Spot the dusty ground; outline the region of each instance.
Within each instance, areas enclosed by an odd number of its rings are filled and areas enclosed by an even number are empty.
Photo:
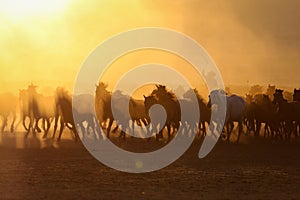
[[[198,138],[187,152],[173,164],[159,171],[143,174],[131,174],[116,171],[105,166],[93,158],[87,151],[80,142],[76,143],[66,138],[59,143],[54,142],[50,139],[45,141],[30,137],[24,140],[23,133],[10,134],[5,132],[1,137],[0,144],[0,199],[300,199],[300,142],[274,144],[261,139],[243,138],[248,143],[236,144],[226,144],[222,142],[218,143],[212,152],[205,158],[201,160],[197,157],[201,142]],[[119,141],[115,142],[134,149],[139,147],[138,143],[129,138],[125,142]],[[158,145],[152,140],[153,146]]]

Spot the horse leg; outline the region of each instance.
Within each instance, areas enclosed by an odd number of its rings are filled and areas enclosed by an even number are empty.
[[[30,116],[29,127],[28,126],[28,131],[26,137],[29,133],[30,131],[30,129],[35,137],[35,131],[33,126],[34,124],[34,120],[35,120],[33,116]]]
[[[55,117],[54,127],[52,139],[53,138],[54,140],[56,132],[57,129],[59,116],[57,114]]]
[[[35,130],[39,133],[43,131],[40,129],[38,123],[39,125],[39,120],[42,118],[38,118],[37,120],[36,118],[35,127],[34,125],[34,130]]]
[[[26,116],[23,116],[22,119],[22,124],[26,132],[30,131],[29,130],[29,125],[27,128],[26,125]]]
[[[107,138],[109,138],[110,131],[113,123],[113,120],[111,119],[109,119],[109,123],[107,129]],[[118,126],[117,125],[117,127],[118,127]]]
[[[74,133],[75,141],[76,143],[79,139],[79,136],[75,126],[73,126],[72,131]]]
[[[7,124],[7,117],[5,116],[3,116],[3,123],[1,129],[2,134],[3,133],[5,128]]]
[[[244,122],[240,121],[238,123],[238,129],[239,127],[238,134],[238,135],[236,143],[238,143],[240,138],[240,136],[243,131],[243,124],[242,123]]]
[[[227,142],[231,141],[230,140],[231,133],[233,129],[234,125],[234,123],[232,122],[228,122],[227,125],[227,133],[228,137],[227,138]]]
[[[87,125],[87,130],[84,126],[82,121],[80,124],[79,122],[79,127],[80,127],[82,134],[83,139],[85,135],[88,135],[88,127]],[[73,129],[72,127],[71,130]]]
[[[14,131],[14,126],[16,119],[16,115],[17,114],[13,113],[13,118],[10,128],[10,132],[13,133]]]
[[[255,136],[259,136],[260,131],[261,127],[261,122],[257,121],[256,124]]]
[[[46,138],[50,128],[51,122],[50,124],[50,120],[51,119],[48,118],[44,119],[44,123],[46,123],[46,128],[44,124],[44,132],[45,130],[43,137],[44,138]]]
[[[206,129],[206,123],[204,120],[202,123],[202,137],[203,139],[206,135],[207,134]]]
[[[61,124],[60,129],[59,135],[57,141],[60,141],[63,130],[65,125],[63,121],[62,119],[60,124],[60,126]]]
[[[170,141],[171,137],[171,126],[169,122],[167,125],[168,137],[168,141]]]

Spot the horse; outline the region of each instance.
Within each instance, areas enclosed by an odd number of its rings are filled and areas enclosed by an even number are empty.
[[[122,128],[119,137],[125,139],[126,137],[126,131],[129,131],[129,124],[131,120],[129,105],[130,103],[130,96],[123,94],[122,91],[118,90],[112,94],[112,108],[114,112],[114,120],[116,121],[118,128],[119,126]],[[123,109],[126,107],[128,107],[128,109]],[[131,123],[134,124],[134,122]]]
[[[109,138],[112,125],[113,125],[114,119],[111,107],[111,92],[108,91],[107,88],[108,85],[102,82],[101,82],[97,85],[96,86],[95,105],[95,109],[97,118],[99,123],[102,128],[104,127],[107,121],[108,121],[108,125],[106,128],[106,134],[107,138]],[[113,131],[117,130],[118,126],[117,125]]]
[[[210,123],[211,115],[211,110],[208,106],[207,108],[207,103],[201,96],[196,88],[192,89],[190,89],[183,94],[183,97],[188,99],[192,99],[192,95],[195,94],[197,98],[199,109],[200,118],[199,121],[199,131],[203,130],[202,131],[202,136],[203,138],[206,134],[206,123],[208,124]]]
[[[80,94],[78,95],[74,95],[73,98],[73,106],[76,110],[77,111],[76,120],[78,126],[80,126],[83,137],[85,134],[89,134],[90,129],[94,135],[95,136],[98,130],[98,123],[97,123],[93,113],[94,113],[95,105],[94,100],[94,96],[90,94]],[[85,121],[87,125],[86,129],[84,126]]]
[[[163,129],[165,126],[165,124],[162,124],[162,120],[161,118],[162,114],[161,114],[160,110],[156,109],[151,109],[150,111],[150,108],[156,104],[158,104],[158,101],[156,97],[151,95],[147,96],[144,95],[144,104],[145,112],[149,117],[149,121],[151,124],[150,130],[148,130],[147,135],[150,136],[154,133],[156,134],[156,141],[163,137],[162,134]]]
[[[69,95],[67,91],[63,88],[58,87],[56,90],[55,97],[55,121],[53,135],[53,139],[54,139],[58,124],[58,120],[60,119],[60,128],[59,135],[56,141],[60,141],[63,130],[65,126],[69,128],[74,134],[75,141],[77,141],[79,137],[77,132],[76,127],[73,116],[73,112],[75,112],[75,115],[78,114],[76,110],[72,110],[72,100],[71,95]]]
[[[21,113],[21,118],[22,124],[26,132],[29,132],[29,124],[27,128],[26,124],[26,118],[30,118],[28,119],[31,120],[30,116],[29,103],[29,98],[27,90],[23,89],[20,89],[19,92],[19,97]]]
[[[12,121],[10,125],[10,132],[14,132],[14,125],[16,118],[16,111],[18,104],[18,99],[13,94],[9,93],[4,93],[0,94],[0,103],[1,101],[0,110],[0,116],[2,116],[2,123],[1,132],[4,132],[5,128],[8,124],[8,117],[10,116],[12,117]]]
[[[275,107],[267,94],[263,94],[258,96],[262,98],[256,99],[248,105],[247,113],[247,117],[252,121],[253,119],[253,125],[255,122],[255,126],[254,131],[255,136],[258,136],[260,132],[262,122],[263,123],[265,123],[265,128],[264,137],[266,137],[266,133],[270,131],[272,138],[275,136],[280,136],[281,138],[281,130],[279,117],[278,115],[276,105]]]
[[[132,122],[132,132],[134,133],[135,128],[135,124],[136,124],[141,127],[144,125],[147,129],[150,121],[150,118],[148,114],[147,116],[145,109],[144,102],[143,100],[135,99],[131,97],[130,99],[129,106],[129,111]]]
[[[168,140],[170,139],[171,133],[171,126],[173,127],[173,131],[172,134],[173,134],[179,129],[181,117],[181,111],[180,106],[178,100],[175,95],[175,94],[170,91],[168,91],[164,85],[156,85],[156,89],[152,91],[151,95],[156,97],[156,98],[158,102],[157,103],[161,105],[165,108],[167,113],[167,117],[166,126],[168,130]]]
[[[255,119],[254,115],[252,111],[253,111],[254,102],[253,97],[254,96],[250,94],[246,94],[245,99],[247,107],[245,115],[245,119],[244,122],[246,126],[247,130],[246,135],[250,133],[252,130],[255,134]]]
[[[44,96],[40,94],[37,93],[36,88],[37,87],[32,84],[28,86],[27,90],[20,90],[20,97],[22,108],[21,107],[23,118],[23,125],[27,133],[26,135],[27,137],[31,129],[34,135],[36,131],[41,132],[40,128],[38,126],[39,120],[42,119],[43,121],[44,136],[45,138],[50,128],[51,122],[51,121],[54,117],[55,114],[54,109],[55,111],[55,106],[54,97],[50,96]],[[29,120],[29,125],[30,126],[26,127],[25,122],[26,117],[29,117],[30,121]]]
[[[295,87],[293,95],[293,101],[298,102],[300,102],[300,89],[296,89]],[[300,120],[299,118],[296,122],[295,130],[295,134],[298,135],[299,135],[300,129]]]
[[[214,90],[210,92],[209,98],[208,107],[212,107],[212,100],[219,99],[220,95],[222,97],[226,97],[227,104],[226,109],[226,113],[225,124],[227,128],[227,132],[228,136],[227,137],[227,142],[228,140],[229,142],[231,133],[234,127],[234,122],[238,122],[238,129],[239,127],[238,133],[238,137],[236,141],[237,143],[239,142],[240,134],[242,133],[243,127],[243,122],[245,117],[246,109],[246,104],[245,100],[241,97],[235,94],[228,96],[226,94],[223,90]],[[218,104],[217,107],[218,109]]]
[[[188,133],[194,134],[195,132],[195,134],[199,133],[199,132],[201,121],[199,121],[201,113],[194,110],[198,108],[199,108],[199,104],[197,104],[197,100],[193,100],[189,98],[182,98],[178,100],[181,108],[181,117],[182,115],[181,122],[182,130],[181,134],[186,134],[184,133],[190,134]],[[204,125],[204,130],[205,128],[205,123]]]
[[[166,86],[160,85],[156,85],[156,89],[152,91],[152,93],[147,98],[144,94],[144,103],[146,111],[146,112],[149,116],[149,110],[151,106],[155,104],[159,104],[164,107],[167,113],[167,117],[166,122],[164,126],[162,126],[161,130],[157,135],[156,139],[158,140],[158,138],[162,138],[162,132],[164,127],[166,126],[168,130],[168,140],[170,139],[171,133],[171,126],[173,126],[173,133],[179,128],[180,124],[180,108],[179,103],[174,94],[166,90]],[[153,116],[157,115],[154,113],[152,113]]]
[[[276,89],[274,95],[273,94],[274,98],[273,103],[277,105],[278,105],[278,113],[280,116],[281,120],[284,125],[286,136],[286,140],[289,141],[291,137],[293,130],[294,125],[293,127],[294,122],[298,122],[298,121],[300,118],[300,102],[295,101],[291,102],[288,102],[283,96],[283,90],[279,89]],[[297,137],[296,133],[295,136],[296,137]]]

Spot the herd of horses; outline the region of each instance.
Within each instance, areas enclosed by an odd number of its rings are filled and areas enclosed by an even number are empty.
[[[19,99],[10,93],[0,94],[0,114],[2,118],[1,132],[4,132],[6,128],[14,132],[17,125],[22,123],[26,133],[25,135],[43,132],[43,138],[47,138],[52,123],[54,124],[52,137],[55,138],[55,134],[60,124],[58,140],[60,140],[65,127],[69,128],[72,132],[75,140],[79,139],[78,129],[84,137],[92,134],[98,138],[102,137],[109,138],[111,133],[120,132],[119,137],[125,138],[130,131],[134,137],[136,126],[145,130],[143,137],[150,137],[155,136],[156,140],[163,139],[165,131],[169,142],[182,126],[183,133],[196,133],[202,137],[206,135],[210,126],[212,114],[220,109],[220,98],[226,98],[226,115],[221,138],[229,141],[236,122],[238,126],[236,143],[238,142],[242,133],[259,136],[262,132],[260,127],[264,127],[263,137],[275,140],[289,141],[298,137],[300,130],[300,90],[294,88],[293,101],[285,99],[283,90],[269,87],[266,94],[247,95],[243,97],[238,95],[229,95],[223,90],[214,90],[210,92],[209,101],[205,101],[196,89],[191,89],[185,92],[180,99],[163,85],[158,85],[148,96],[144,96],[144,100],[135,99],[119,91],[111,92],[107,90],[108,85],[100,81],[96,88],[95,95],[88,94],[72,95],[64,88],[58,87],[55,92],[54,96],[45,96],[37,92],[36,87],[32,84],[25,89],[19,90]],[[165,111],[165,120],[161,120],[162,115],[161,110],[155,110],[153,105],[161,105]],[[191,116],[186,120],[181,116]],[[11,124],[7,125],[10,117]],[[16,126],[17,117],[20,119]],[[197,112],[201,116],[196,116]]]

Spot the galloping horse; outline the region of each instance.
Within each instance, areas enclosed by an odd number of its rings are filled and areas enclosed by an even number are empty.
[[[200,117],[199,124],[199,130],[202,129],[202,136],[203,138],[206,134],[206,123],[210,123],[211,114],[211,110],[208,106],[207,108],[207,104],[201,96],[196,88],[195,89],[191,89],[186,92],[183,96],[185,98],[190,99],[192,98],[192,94],[193,92],[196,96],[198,101]]]
[[[248,119],[253,120],[253,125],[255,122],[255,135],[258,136],[260,132],[262,122],[263,123],[265,123],[265,131],[264,135],[265,137],[268,130],[269,127],[273,138],[275,136],[275,134],[281,136],[280,133],[280,122],[279,117],[277,112],[277,108],[273,105],[269,97],[269,95],[263,94],[259,95],[260,99],[255,99],[249,106],[248,104],[247,115]]]
[[[96,87],[95,104],[95,109],[97,118],[99,122],[100,126],[104,127],[106,122],[108,121],[108,125],[106,131],[107,138],[109,138],[110,131],[114,120],[111,107],[111,92],[107,91],[107,86],[109,85],[102,83],[104,82],[100,82]],[[116,130],[118,127],[115,128],[115,129]]]
[[[13,94],[7,93],[2,93],[4,94],[0,94],[0,103],[1,101],[0,110],[0,117],[1,115],[3,120],[2,123],[1,132],[4,132],[6,125],[7,127],[8,118],[11,114],[12,118],[12,121],[10,127],[10,131],[13,132],[14,130],[14,125],[16,118],[16,110],[18,103],[18,99]]]
[[[239,127],[238,133],[238,137],[236,141],[237,142],[239,142],[240,134],[242,133],[243,127],[243,121],[245,117],[246,111],[246,104],[245,100],[241,97],[236,95],[232,95],[230,96],[226,96],[227,105],[226,110],[226,116],[225,123],[227,128],[227,132],[228,136],[227,137],[227,141],[229,141],[231,133],[234,127],[234,122],[238,122],[238,129]],[[210,92],[208,107],[212,107],[212,99],[216,99],[220,96],[224,96],[227,94],[222,90],[214,90]]]
[[[40,130],[38,126],[39,120],[42,119],[43,121],[44,137],[46,137],[48,130],[49,132],[51,121],[54,117],[55,113],[54,114],[55,106],[54,97],[48,96],[44,96],[40,94],[37,93],[36,88],[37,87],[32,84],[30,85],[29,85],[27,90],[20,90],[20,94],[21,108],[23,117],[23,125],[26,131],[28,131],[26,137],[29,133],[31,129],[34,134],[36,130],[40,133]],[[28,128],[27,126],[26,128],[25,121],[26,117],[29,117],[30,121]]]
[[[54,127],[53,138],[55,138],[55,134],[57,129],[58,121],[60,118],[60,130],[59,135],[57,140],[60,141],[63,130],[66,125],[74,134],[75,141],[77,141],[79,137],[77,132],[75,123],[73,117],[73,113],[71,112],[76,112],[76,110],[72,110],[72,101],[71,97],[65,89],[59,87],[56,89],[55,100],[56,104],[55,111],[55,122]]]
[[[148,136],[152,135],[154,132],[156,135],[156,141],[160,140],[158,139],[161,138],[162,138],[162,133],[163,129],[165,126],[165,124],[160,124],[162,123],[160,110],[156,110],[152,109],[150,113],[150,109],[153,105],[158,104],[158,101],[156,97],[151,95],[149,96],[144,96],[144,100],[145,112],[149,117],[149,122],[151,122],[151,126],[152,125],[150,130],[148,130]]]
[[[181,116],[181,112],[179,103],[174,94],[168,91],[167,92],[166,86],[160,85],[156,85],[156,89],[152,91],[151,96],[153,97],[147,99],[144,95],[145,101],[144,101],[146,112],[147,113],[149,113],[149,110],[151,106],[155,104],[159,104],[165,108],[167,115],[166,123],[165,123],[164,127],[166,126],[168,130],[168,140],[172,139],[171,138],[171,125],[173,128],[173,133],[177,130],[179,129]],[[161,137],[164,135],[162,135],[163,127],[157,136]],[[158,137],[155,138],[158,140]]]
[[[94,135],[95,136],[98,129],[98,123],[97,123],[93,113],[94,113],[95,105],[94,100],[94,96],[90,94],[80,94],[78,95],[74,95],[73,98],[73,105],[74,109],[76,109],[78,115],[76,115],[76,120],[75,120],[80,127],[82,133],[84,137],[85,134],[89,134],[90,129]],[[85,129],[83,122],[86,122],[87,126]]]
[[[300,89],[294,89],[293,97],[293,101],[300,102]],[[299,118],[296,122],[295,133],[298,137],[299,136],[300,130],[300,120]]]
[[[144,102],[143,100],[133,99],[135,98],[130,98],[129,107],[129,111],[132,121],[132,130],[134,134],[135,124],[135,122],[138,126],[142,127],[143,125],[146,126],[149,124],[150,120],[149,116],[147,115],[145,109]]]
[[[284,125],[285,130],[286,134],[286,138],[289,142],[292,133],[293,131],[293,123],[298,121],[300,118],[300,102],[287,102],[287,101],[283,96],[283,90],[277,88],[274,94],[274,98],[273,103],[278,105],[279,107],[278,113],[280,116],[281,120]],[[296,133],[295,136],[296,137],[297,137]]]

